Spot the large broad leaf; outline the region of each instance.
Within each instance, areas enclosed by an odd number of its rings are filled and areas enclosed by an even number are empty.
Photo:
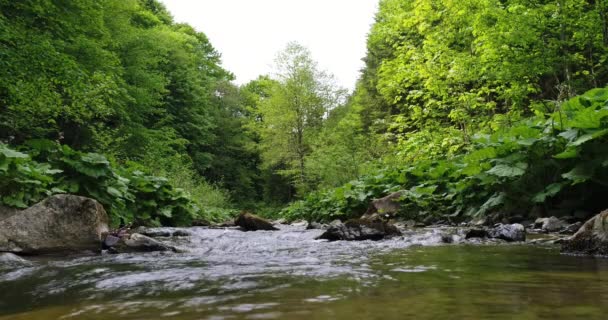
[[[109,165],[109,162],[106,157],[100,154],[94,153],[89,153],[87,154],[82,156],[82,161],[85,162],[93,164],[102,164]]]
[[[559,159],[568,159],[575,158],[579,155],[578,150],[576,147],[571,147],[569,148],[568,148],[564,151],[554,156],[554,158]]]
[[[600,130],[595,132],[586,134],[581,136],[577,139],[569,144],[569,145],[574,146],[579,146],[583,144],[588,141],[601,137],[607,134],[608,134],[608,129],[603,129],[605,130]]]
[[[586,181],[592,178],[593,174],[593,169],[589,166],[584,164],[580,164],[570,171],[562,175],[563,178],[570,180],[575,184],[581,183]]]
[[[4,155],[7,158],[28,158],[29,156],[27,154],[16,151],[9,148],[4,145],[0,145],[0,154]]]
[[[525,173],[528,166],[526,163],[521,162],[514,165],[498,164],[491,169],[485,172],[491,175],[502,177],[519,177]]]
[[[497,193],[493,195],[472,215],[477,216],[479,216],[485,214],[488,210],[496,207],[505,203],[506,197],[503,193]]]
[[[545,188],[542,192],[538,193],[533,197],[533,201],[537,203],[543,203],[547,200],[546,199],[554,196],[561,191],[563,185],[559,183],[553,183],[555,184],[551,184]]]

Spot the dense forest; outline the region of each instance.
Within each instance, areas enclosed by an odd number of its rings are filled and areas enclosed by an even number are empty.
[[[331,75],[319,68],[308,49],[293,42],[277,55],[274,72],[238,87],[232,74],[221,66],[221,56],[201,31],[175,21],[157,0],[38,0],[16,1],[0,0],[0,204],[21,209],[59,192],[89,196],[104,204],[116,225],[189,225],[196,221],[218,222],[245,208],[272,218],[323,220],[361,216],[371,200],[401,190],[401,217],[420,221],[445,220],[452,222],[487,216],[520,217],[549,215],[565,216],[608,208],[604,195],[608,190],[608,5],[607,1],[560,0],[381,0],[375,23],[369,34],[365,66],[353,93],[339,87]]]

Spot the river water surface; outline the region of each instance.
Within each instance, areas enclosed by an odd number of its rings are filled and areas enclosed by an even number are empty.
[[[154,254],[95,255],[65,258],[38,258],[29,266],[0,266],[0,320],[17,319],[113,319],[406,319],[608,319],[608,260],[560,255],[556,247],[548,246],[464,243],[459,235],[453,235],[454,244],[442,244],[442,230],[425,230],[413,231],[400,238],[376,242],[327,242],[313,239],[322,231],[284,225],[279,232],[243,232],[232,229],[186,228],[191,237],[172,238],[171,242],[186,253]]]

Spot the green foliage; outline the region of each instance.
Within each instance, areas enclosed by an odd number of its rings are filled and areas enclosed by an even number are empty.
[[[341,187],[311,194],[306,200],[295,203],[285,210],[284,214],[292,219],[327,220],[361,215],[372,198],[377,198],[398,190],[405,190],[402,199],[402,215],[408,218],[421,219],[430,215],[457,220],[497,212],[526,214],[533,205],[541,205],[547,208],[559,206],[559,202],[574,201],[578,207],[596,210],[607,206],[603,194],[608,186],[608,89],[595,89],[562,104],[556,113],[528,118],[489,135],[479,134],[473,138],[471,149],[465,153],[441,160],[418,160],[404,167],[383,170],[376,174],[348,183]]]
[[[114,225],[158,225],[181,226],[188,225],[201,214],[200,209],[183,190],[175,187],[165,178],[155,177],[133,168],[116,168],[101,154],[78,152],[65,145],[62,146],[47,140],[29,141],[27,147],[28,153],[18,152],[4,144],[0,144],[0,189],[2,193],[2,204],[13,207],[24,208],[52,194],[67,193],[90,197],[102,203],[108,212]]]

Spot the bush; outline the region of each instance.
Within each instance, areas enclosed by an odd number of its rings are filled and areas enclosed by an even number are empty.
[[[60,193],[69,193],[93,198],[102,203],[108,212],[114,225],[125,225],[129,224],[157,226],[161,225],[174,226],[183,226],[188,225],[201,214],[201,210],[182,189],[174,187],[168,179],[149,175],[134,167],[119,168],[113,167],[105,156],[94,153],[83,153],[47,140],[34,140],[21,147],[25,152],[16,151],[4,144],[0,144],[0,189],[2,193],[2,204],[19,208],[24,208],[50,195]]]
[[[507,215],[526,214],[534,205],[546,211],[552,210],[568,214],[576,208],[594,211],[608,207],[608,202],[603,195],[608,188],[608,89],[595,89],[564,103],[551,114],[540,113],[490,134],[479,134],[475,136],[468,152],[445,159],[420,160],[401,167],[382,170],[376,174],[346,184],[339,188],[317,192],[285,209],[282,213],[291,219],[324,220],[357,216],[362,214],[371,200],[397,190],[407,190],[401,200],[403,204],[401,215],[408,218],[419,219],[432,215],[456,220],[482,216],[496,211]]]

